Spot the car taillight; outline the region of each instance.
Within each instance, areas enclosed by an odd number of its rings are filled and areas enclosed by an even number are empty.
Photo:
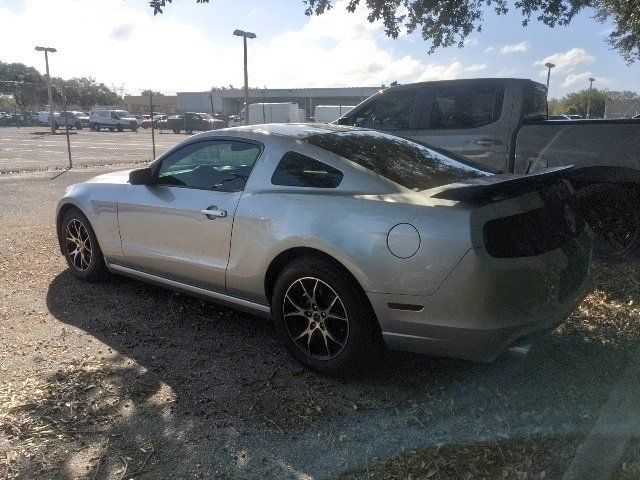
[[[538,255],[560,247],[579,235],[585,227],[585,222],[568,202],[548,206],[520,214],[492,220],[486,223],[484,227],[484,235],[485,243],[488,253],[494,257],[505,258],[532,256]]]

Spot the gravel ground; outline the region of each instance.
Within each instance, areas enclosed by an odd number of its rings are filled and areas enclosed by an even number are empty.
[[[117,276],[96,286],[76,281],[68,272],[56,244],[53,222],[54,205],[65,187],[108,169],[70,171],[52,180],[49,172],[0,177],[0,478],[48,479],[201,478],[239,479],[406,478],[452,479],[469,478],[559,478],[595,421],[640,340],[639,278],[640,262],[594,266],[595,289],[569,321],[539,342],[526,359],[501,358],[494,363],[484,364],[390,352],[382,362],[356,378],[330,379],[308,372],[289,357],[274,336],[270,322]],[[620,469],[620,479],[637,467],[638,445],[634,442]]]

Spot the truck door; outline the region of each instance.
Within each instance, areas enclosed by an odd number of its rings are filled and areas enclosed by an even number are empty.
[[[436,86],[426,89],[420,119],[414,139],[457,153],[480,165],[502,171],[507,171],[508,165],[509,141],[511,118],[511,105],[510,96],[505,94],[505,86],[498,84],[473,84],[468,85]]]

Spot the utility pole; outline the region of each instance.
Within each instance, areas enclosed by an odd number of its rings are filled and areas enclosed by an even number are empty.
[[[589,119],[590,117],[591,102],[592,88],[593,83],[595,80],[595,78],[589,78],[590,85],[589,86],[588,99],[586,115],[586,118]]]
[[[55,53],[58,49],[51,47],[44,47],[36,46],[35,49],[37,51],[44,51],[45,55],[46,71],[48,93],[49,111],[49,122],[52,135],[55,133],[55,123],[53,106],[52,91],[51,80],[48,61],[48,52]]]
[[[249,104],[248,81],[247,53],[247,38],[256,39],[256,34],[251,32],[247,32],[237,29],[233,33],[233,35],[243,37],[244,55],[244,86],[245,108],[245,124],[249,126]]]

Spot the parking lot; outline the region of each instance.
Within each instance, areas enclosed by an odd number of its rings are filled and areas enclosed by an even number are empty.
[[[364,374],[348,378],[326,378],[306,370],[289,357],[267,321],[118,276],[100,284],[83,284],[69,273],[57,246],[53,224],[54,206],[67,185],[113,169],[96,167],[66,172],[53,180],[51,171],[0,176],[0,347],[0,478],[92,479],[123,478],[323,479],[396,478],[457,479],[486,478],[562,478],[583,445],[598,438],[600,429],[617,439],[638,430],[638,410],[632,400],[640,398],[637,371],[637,346],[640,339],[640,262],[594,265],[594,290],[567,323],[539,341],[526,359],[505,358],[486,364],[390,352]],[[624,479],[637,468],[638,442],[624,445],[623,462],[613,478]],[[79,132],[78,137],[99,138],[103,149],[114,139],[143,139],[147,134]],[[169,145],[182,137],[161,135]]]
[[[38,170],[65,169],[69,164],[66,134],[62,128],[53,136],[46,127],[1,127],[0,132],[0,173]],[[121,132],[104,130],[97,133],[88,129],[69,131],[73,166],[106,165],[152,161],[152,139],[151,130],[140,129],[136,132],[127,131]],[[171,132],[161,132],[155,131],[156,156],[161,154],[180,141],[186,138],[186,134],[175,134]]]

